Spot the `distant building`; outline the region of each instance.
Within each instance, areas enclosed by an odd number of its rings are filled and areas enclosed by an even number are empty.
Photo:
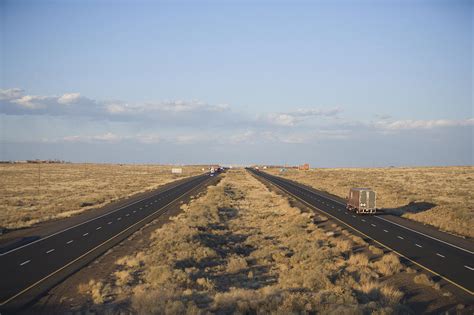
[[[172,174],[182,174],[182,168],[172,168],[171,171]]]
[[[309,170],[310,168],[309,164],[307,163],[306,163],[302,165],[299,165],[298,169],[301,170]]]

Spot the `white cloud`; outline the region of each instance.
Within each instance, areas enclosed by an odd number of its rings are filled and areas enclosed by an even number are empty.
[[[116,134],[110,132],[106,132],[108,133],[97,135],[81,135],[67,136],[62,138],[63,141],[68,142],[108,142],[115,143],[125,139],[125,137],[120,136]]]
[[[333,108],[331,109],[298,109],[294,111],[281,113],[270,113],[265,115],[259,119],[273,125],[290,127],[295,125],[305,120],[316,117],[333,117],[338,115],[343,110],[339,108]]]
[[[302,120],[292,115],[286,114],[271,113],[267,115],[265,119],[268,123],[280,126],[293,126],[298,122]]]
[[[17,99],[21,97],[23,93],[23,90],[18,88],[12,88],[10,89],[0,89],[0,100],[10,100]]]
[[[153,134],[147,135],[142,135],[140,134],[135,137],[137,140],[138,141],[145,144],[152,144],[161,142],[163,140],[161,136]]]
[[[247,131],[240,132],[236,134],[232,135],[227,138],[228,142],[232,144],[245,143],[250,143],[254,141],[258,136],[255,131],[249,130],[245,130]],[[221,140],[226,141],[226,138]]]
[[[339,108],[325,109],[298,109],[292,112],[287,113],[293,116],[303,117],[314,116],[323,116],[328,117],[335,116],[341,113],[342,109],[338,107]]]
[[[10,100],[14,103],[22,107],[30,109],[35,109],[44,108],[45,106],[42,101],[46,100],[49,98],[45,96],[38,96],[27,95],[20,97],[21,98]]]
[[[464,120],[448,120],[444,119],[438,120],[399,120],[391,122],[383,121],[378,122],[374,125],[380,129],[393,131],[406,130],[429,129],[448,127],[470,126],[474,126],[474,118]]]
[[[202,142],[210,141],[212,140],[210,136],[209,135],[201,134],[187,134],[183,135],[179,135],[174,138],[172,142],[179,144],[190,144]]]
[[[112,103],[113,104],[108,104],[104,107],[106,107],[106,111],[111,114],[120,114],[124,113],[128,111],[127,106],[126,104],[122,104]]]
[[[63,104],[65,105],[75,103],[79,100],[80,96],[80,93],[68,93],[64,94],[56,100],[59,104]]]

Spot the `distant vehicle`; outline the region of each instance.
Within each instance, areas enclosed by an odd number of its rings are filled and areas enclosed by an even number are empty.
[[[258,165],[256,168],[255,166],[255,170],[259,170],[259,169]]]
[[[171,171],[172,174],[182,174],[182,168],[172,168]]]
[[[347,200],[346,208],[351,211],[354,211],[359,214],[372,214],[376,213],[376,192],[369,188],[351,188],[348,195]]]

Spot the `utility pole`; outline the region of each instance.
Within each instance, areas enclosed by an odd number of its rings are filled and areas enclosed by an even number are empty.
[[[38,200],[40,199],[40,195],[41,179],[41,163],[38,163],[38,189],[37,194]]]

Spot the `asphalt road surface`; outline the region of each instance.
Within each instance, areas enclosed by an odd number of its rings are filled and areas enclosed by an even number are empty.
[[[181,184],[129,204],[87,221],[50,235],[28,244],[15,248],[0,255],[0,312],[12,312],[32,301],[39,295],[94,259],[167,210],[168,206],[174,204],[183,197],[215,180],[215,178],[205,174],[185,180]]]
[[[442,233],[438,232],[435,237],[424,232],[421,224],[417,225],[412,223],[409,227],[391,220],[383,215],[358,215],[353,212],[346,210],[344,203],[307,187],[301,184],[259,171],[248,169],[255,175],[268,181],[305,204],[322,212],[380,244],[421,267],[437,275],[466,292],[472,297],[474,289],[474,252],[466,247],[462,247],[452,242],[452,236],[447,234],[443,237]]]

